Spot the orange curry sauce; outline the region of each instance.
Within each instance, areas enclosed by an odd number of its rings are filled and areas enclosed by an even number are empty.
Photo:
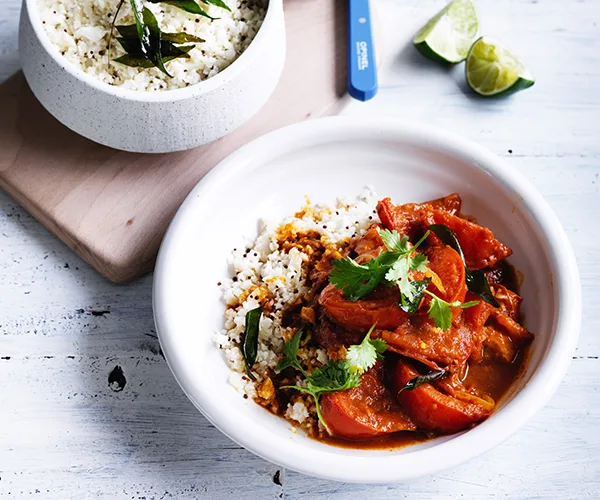
[[[492,232],[460,213],[461,199],[457,193],[444,198],[424,203],[395,206],[389,198],[380,201],[376,209],[382,223],[373,225],[363,237],[354,239],[343,249],[331,250],[320,242],[318,233],[287,235],[280,244],[310,250],[309,275],[311,291],[285,311],[285,326],[301,327],[310,332],[302,345],[327,349],[329,356],[337,360],[344,356],[347,346],[360,343],[371,325],[378,324],[371,337],[384,339],[388,347],[383,360],[362,375],[360,387],[323,395],[320,400],[321,412],[330,432],[318,425],[316,417],[301,426],[311,437],[337,446],[374,449],[393,449],[434,437],[467,429],[486,419],[524,368],[527,349],[534,337],[522,325],[519,308],[521,300],[514,270],[504,261],[513,252],[495,238]],[[363,299],[351,301],[328,280],[334,258],[349,257],[362,264],[386,251],[378,229],[394,230],[414,243],[422,237],[430,224],[443,224],[454,232],[462,248],[468,269],[485,271],[491,290],[500,307],[492,307],[467,290],[464,264],[459,254],[432,233],[418,250],[427,256],[429,267],[442,283],[430,283],[428,290],[447,302],[480,300],[478,305],[465,309],[452,308],[452,324],[449,330],[437,329],[427,313],[430,298],[426,295],[416,313],[408,314],[399,307],[400,297],[398,288],[381,285]],[[266,387],[259,388],[257,402],[282,418],[289,402],[300,396],[297,392],[279,387],[297,382],[299,375],[290,368],[278,374],[272,373]],[[446,376],[411,390],[399,391],[409,380],[433,370],[446,370]]]

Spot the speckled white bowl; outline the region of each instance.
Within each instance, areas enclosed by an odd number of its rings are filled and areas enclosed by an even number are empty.
[[[35,0],[23,0],[19,37],[20,60],[26,78],[35,96],[52,115],[72,130],[96,142],[121,150],[148,153],[160,153],[184,150],[211,142],[229,133],[247,121],[265,104],[275,88],[283,69],[286,43],[282,0],[269,0],[267,12],[262,26],[250,46],[232,65],[213,77],[190,87],[160,92],[138,92],[112,86],[98,80],[78,69],[62,56],[45,34]]]
[[[272,132],[244,146],[216,166],[189,195],[171,223],[160,250],[155,273],[154,306],[156,326],[166,360],[186,394],[215,426],[251,451],[271,461],[303,473],[342,481],[371,483],[398,481],[429,474],[469,460],[499,444],[524,425],[548,400],[558,386],[570,362],[577,340],[581,316],[581,293],[575,257],[559,221],[541,195],[516,169],[494,154],[477,145],[436,128],[375,117],[358,121],[345,118],[315,119]],[[337,448],[309,439],[235,390],[228,382],[230,372],[219,349],[214,346],[213,333],[223,328],[224,306],[217,283],[229,275],[227,260],[233,248],[243,243],[243,237],[256,238],[259,218],[275,219],[296,212],[307,194],[314,202],[332,202],[339,196],[356,196],[369,183],[380,197],[389,196],[398,203],[431,199],[456,191],[462,196],[466,213],[472,214],[515,251],[510,260],[523,274],[523,309],[529,329],[536,334],[524,376],[517,381],[491,417],[473,429],[392,451]]]

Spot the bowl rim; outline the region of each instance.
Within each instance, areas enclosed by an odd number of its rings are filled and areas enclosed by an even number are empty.
[[[174,102],[200,96],[225,85],[249,68],[253,61],[259,57],[260,46],[267,35],[266,31],[268,27],[276,22],[275,18],[277,10],[283,10],[283,0],[268,0],[267,8],[263,22],[254,39],[243,53],[222,71],[207,79],[186,87],[175,89],[157,91],[151,92],[132,90],[108,84],[84,72],[59,53],[58,48],[51,41],[46,33],[41,21],[37,0],[24,0],[24,6],[36,37],[47,55],[68,74],[97,91],[126,101],[149,102],[155,103]]]
[[[250,142],[223,160],[206,175],[190,193],[176,214],[167,231],[158,255],[153,284],[153,307],[156,327],[165,358],[176,379],[188,397],[212,424],[237,443],[266,460],[301,473],[332,480],[362,483],[397,482],[434,473],[457,465],[482,454],[503,442],[529,421],[548,401],[555,392],[566,372],[577,344],[581,322],[581,290],[576,259],[569,241],[557,217],[539,192],[522,174],[500,157],[476,143],[432,126],[379,117],[359,118],[332,117],[316,119],[278,129]],[[168,265],[178,232],[185,229],[185,215],[204,189],[244,168],[244,158],[260,158],[275,143],[278,148],[304,137],[318,138],[316,142],[340,135],[345,130],[360,130],[370,133],[391,133],[406,141],[411,140],[437,148],[490,174],[507,189],[517,192],[547,242],[560,298],[555,333],[530,381],[492,418],[465,432],[429,448],[402,455],[386,457],[386,462],[393,464],[398,457],[410,457],[411,469],[400,473],[392,467],[373,468],[372,463],[382,464],[380,457],[345,457],[344,467],[324,467],[293,451],[294,445],[290,443],[290,453],[281,454],[268,443],[261,443],[237,428],[235,416],[216,421],[211,413],[211,402],[195,400],[190,393],[194,381],[177,361],[177,348],[169,336]]]

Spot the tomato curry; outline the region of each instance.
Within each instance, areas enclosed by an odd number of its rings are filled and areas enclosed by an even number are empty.
[[[320,400],[321,415],[327,429],[314,434],[316,438],[335,444],[354,447],[392,447],[438,435],[453,433],[467,429],[487,418],[523,368],[526,349],[534,337],[522,324],[516,274],[505,259],[511,255],[512,250],[496,239],[492,232],[461,213],[461,199],[457,193],[425,203],[394,205],[388,197],[378,202],[377,211],[381,223],[373,224],[364,236],[351,242],[345,250],[346,256],[360,265],[379,257],[387,250],[381,235],[382,230],[394,231],[413,245],[423,238],[418,250],[426,257],[427,267],[410,271],[413,279],[423,279],[425,289],[413,313],[407,312],[400,289],[382,283],[358,300],[348,298],[342,289],[329,281],[336,257],[325,251],[310,273],[312,290],[303,304],[296,304],[294,317],[311,325],[311,341],[326,350],[331,358],[343,356],[347,346],[360,343],[368,329],[375,325],[371,338],[384,340],[388,347],[381,359],[361,376],[360,385],[351,389],[323,394]],[[430,315],[431,302],[439,299],[450,308],[447,328],[440,328]],[[443,226],[458,240],[460,248],[450,245],[434,231],[428,229]],[[477,277],[491,296],[485,300],[473,290],[472,283]]]

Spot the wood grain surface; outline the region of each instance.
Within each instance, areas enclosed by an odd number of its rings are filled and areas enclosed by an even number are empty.
[[[334,0],[286,0],[285,9],[288,44],[286,64],[282,78],[272,97],[262,110],[244,126],[220,140],[194,150],[173,154],[145,155],[120,152],[91,142],[58,123],[34,98],[20,73],[0,86],[0,107],[4,111],[0,125],[0,186],[92,266],[113,281],[122,282],[138,277],[151,269],[163,235],[176,210],[190,190],[209,169],[242,144],[273,129],[308,118],[337,111],[344,96],[345,76],[345,20],[342,2]],[[311,14],[318,9],[319,16]]]
[[[534,500],[579,500],[600,498],[600,236],[600,91],[600,8],[597,0],[477,0],[483,31],[502,40],[520,54],[537,79],[536,86],[507,100],[479,100],[464,89],[463,67],[442,68],[423,59],[410,47],[410,38],[424,21],[445,3],[441,0],[372,0],[382,18],[389,60],[381,76],[381,92],[371,103],[352,103],[343,113],[355,116],[385,115],[433,123],[472,139],[505,157],[536,185],[562,221],[577,256],[582,281],[584,314],[579,346],[564,382],[547,406],[508,441],[480,457],[448,471],[402,484],[354,485],[318,480],[278,468],[239,448],[208,423],[182,393],[161,356],[153,328],[150,275],[127,285],[114,285],[103,278],[51,234],[5,193],[0,192],[0,497],[10,499],[190,499],[393,500]],[[0,81],[18,70],[15,39],[20,0],[4,0],[0,12]],[[121,366],[126,383],[114,372]]]

